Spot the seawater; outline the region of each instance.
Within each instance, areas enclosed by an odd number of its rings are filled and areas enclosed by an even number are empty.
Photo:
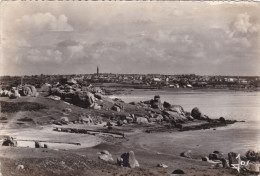
[[[180,135],[163,134],[163,137],[159,135],[155,142],[141,139],[143,141],[147,141],[147,146],[156,146],[156,143],[163,143],[167,146],[182,144],[182,150],[186,142],[193,144],[193,140],[195,148],[208,152],[214,152],[210,150],[221,150],[224,152],[234,151],[235,152],[244,153],[249,149],[260,150],[260,92],[247,92],[221,91],[217,92],[211,91],[201,91],[197,90],[181,91],[145,91],[134,91],[133,93],[126,95],[116,95],[115,97],[119,98],[127,102],[137,102],[152,99],[154,95],[160,95],[162,103],[164,100],[175,105],[180,105],[187,111],[191,111],[193,107],[198,107],[202,112],[212,118],[216,118],[223,117],[227,119],[238,120],[245,120],[245,123],[237,123],[225,127],[217,128],[216,131],[211,129],[207,130],[191,131],[187,131]],[[190,150],[190,147],[186,148]],[[156,135],[152,138],[156,137]]]

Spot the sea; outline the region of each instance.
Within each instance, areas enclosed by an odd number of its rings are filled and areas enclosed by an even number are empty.
[[[137,102],[152,99],[156,95],[160,95],[162,102],[166,101],[174,105],[181,105],[185,111],[191,111],[194,107],[198,107],[202,113],[207,115],[211,118],[217,118],[222,117],[234,120],[245,121],[226,126],[227,127],[220,127],[215,130],[212,129],[193,131],[180,132],[180,134],[175,134],[167,133],[157,134],[152,137],[153,140],[146,140],[150,138],[147,135],[146,139],[139,138],[140,145],[148,147],[148,149],[155,149],[159,152],[169,152],[169,147],[173,146],[178,149],[183,150],[190,150],[190,149],[202,151],[206,154],[214,151],[215,150],[220,150],[226,153],[231,152],[235,152],[243,154],[250,149],[257,151],[260,151],[260,92],[258,91],[251,92],[235,91],[221,91],[183,90],[179,91],[159,90],[138,90],[128,94],[113,95],[113,98],[119,98],[126,102]],[[157,149],[162,144],[168,147]]]

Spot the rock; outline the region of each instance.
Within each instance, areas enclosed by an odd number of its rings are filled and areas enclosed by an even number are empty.
[[[206,156],[205,156],[201,158],[202,160],[203,161],[208,162],[209,160],[210,159]]]
[[[176,122],[182,122],[187,120],[188,119],[184,116],[176,112],[172,111],[163,111],[163,115],[165,116],[169,116],[168,117]]]
[[[87,91],[79,91],[75,93],[74,93],[70,96],[72,96],[72,103],[78,106],[86,108],[92,107],[90,106],[95,102],[95,98],[93,94]]]
[[[43,148],[40,142],[36,141],[35,142],[35,148]]]
[[[98,87],[93,87],[92,89],[92,93],[103,93],[102,89]]]
[[[23,170],[24,169],[24,165],[18,165],[16,168],[16,170]]]
[[[99,110],[101,109],[101,105],[100,107],[97,103],[94,103],[90,106],[92,109]]]
[[[175,105],[171,107],[170,110],[171,111],[177,112],[178,114],[185,115],[185,113],[183,107],[179,105]]]
[[[139,124],[148,124],[149,123],[147,118],[143,117],[137,117],[136,119],[136,123]]]
[[[254,163],[249,163],[245,168],[248,172],[253,173],[259,173],[260,171],[259,167]]]
[[[236,157],[238,156],[238,154],[233,152],[232,152],[228,153],[229,166],[232,167],[232,164],[238,164],[239,161],[238,160]]]
[[[153,100],[150,101],[151,107],[154,109],[161,109],[162,111],[163,107],[163,106],[161,102],[160,97],[159,95],[155,95]]]
[[[163,121],[163,117],[160,113],[159,115],[155,115],[154,119],[155,119],[156,122],[162,122]]]
[[[81,123],[92,123],[93,121],[93,119],[88,115],[86,116],[80,117],[79,120]]]
[[[224,159],[224,154],[218,151],[215,151],[211,154],[209,154],[209,159],[212,160],[220,160]]]
[[[191,150],[187,150],[189,151],[183,152],[181,153],[180,156],[188,158],[191,158]]]
[[[21,97],[21,96],[18,91],[19,90],[12,90],[12,93],[9,98],[13,99]]]
[[[196,107],[194,108],[193,108],[191,112],[191,116],[196,119],[200,119],[201,114],[200,110]]]
[[[130,151],[130,152],[122,154],[121,157],[120,156],[117,160],[117,164],[120,166],[128,167],[132,168],[139,167],[139,163],[138,162],[135,158],[134,152],[132,151]]]
[[[60,123],[64,124],[68,124],[69,122],[69,121],[68,117],[64,117],[66,116],[60,118]]]
[[[103,99],[104,96],[100,93],[95,93],[94,96],[98,99]]]
[[[252,150],[248,150],[246,153],[246,158],[251,161],[260,161],[260,152],[256,152]]]
[[[5,136],[4,142],[3,140],[2,146],[6,146],[17,147],[17,141],[15,140],[11,137],[7,136],[6,138]]]
[[[228,164],[227,160],[223,158],[224,159],[221,159],[222,164],[223,168],[228,168]]]
[[[114,161],[113,156],[112,158],[112,154],[110,154],[107,150],[103,150],[105,151],[100,152],[99,159],[103,160],[104,161]]]
[[[64,111],[66,113],[71,113],[72,111],[72,109],[70,108],[65,108]]]
[[[121,111],[120,107],[116,106],[112,106],[112,108],[111,109],[117,112],[120,112]]]
[[[128,123],[132,123],[133,122],[133,118],[128,116],[127,116],[125,120],[127,120]]]
[[[168,168],[168,166],[162,163],[161,163],[157,165],[157,167]]]
[[[48,145],[46,144],[44,144],[44,148],[48,148]]]
[[[163,107],[168,109],[171,108],[171,104],[165,101],[164,100]]]
[[[219,120],[220,122],[225,123],[226,121],[224,117],[220,117]]]
[[[175,170],[171,173],[174,174],[184,174],[184,171],[180,169],[176,169],[178,170]]]

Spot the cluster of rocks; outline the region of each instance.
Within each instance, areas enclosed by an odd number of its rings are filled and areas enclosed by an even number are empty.
[[[25,86],[16,87],[12,87],[11,90],[2,90],[1,88],[0,92],[0,96],[3,97],[10,97],[8,98],[13,99],[18,98],[22,96],[26,96],[37,97],[39,94],[34,86],[29,85],[25,85]]]
[[[137,119],[133,121],[139,123],[159,122],[158,123],[164,122],[171,123],[175,125],[176,125],[189,121],[196,119],[199,120],[207,120],[211,119],[207,116],[201,113],[201,112],[198,107],[193,108],[191,112],[184,111],[183,107],[179,105],[173,105],[166,101],[162,103],[159,95],[155,95],[153,99],[146,101],[142,101],[138,103],[131,102],[130,104],[143,107],[144,108],[148,108],[151,110],[148,116],[140,118],[138,116]]]
[[[232,152],[228,153],[228,155],[227,159],[223,153],[219,151],[215,151],[212,153],[207,157],[202,157],[202,161],[206,161],[210,163],[215,163],[217,168],[218,167],[229,168],[234,168],[235,165],[239,165],[242,172],[244,172],[252,174],[259,174],[260,172],[260,152],[256,152],[252,150],[248,150],[244,156],[240,156],[240,154]]]
[[[84,86],[79,84],[78,85],[76,81],[71,81],[64,85],[59,84],[53,85],[53,86],[50,90],[51,97],[49,98],[56,99],[58,98],[52,96],[57,96],[61,99],[69,103],[82,107],[86,108],[101,109],[101,108],[102,107],[97,104],[97,100],[100,100],[104,98],[103,92],[99,87],[95,87],[91,85],[87,86]]]
[[[3,141],[2,146],[6,146],[17,147],[17,142],[14,138],[9,136],[5,136]]]
[[[140,166],[138,161],[136,160],[135,155],[133,151],[129,151],[131,152],[124,153],[119,157],[117,159],[117,164],[120,166],[124,167],[135,168]],[[111,154],[106,150],[103,151],[98,153],[99,157],[98,155],[99,159],[100,159],[104,161],[109,161],[113,162],[114,160],[112,156],[112,154]]]

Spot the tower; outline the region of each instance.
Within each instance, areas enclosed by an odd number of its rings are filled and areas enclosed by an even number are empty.
[[[99,68],[97,64],[97,76],[99,76]]]

